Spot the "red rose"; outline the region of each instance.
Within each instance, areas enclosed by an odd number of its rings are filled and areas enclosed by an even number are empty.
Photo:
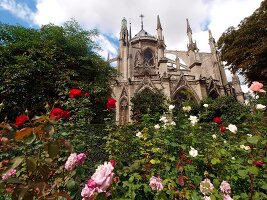
[[[226,129],[224,125],[220,125],[220,127],[219,128],[221,132],[225,132],[226,130]]]
[[[220,124],[222,121],[220,117],[216,117],[213,119],[213,123],[214,122],[218,124]]]
[[[115,160],[111,160],[109,161],[113,167],[116,165],[116,161]]]
[[[107,100],[106,109],[108,110],[116,108],[116,100],[112,98],[108,98]]]
[[[64,120],[68,120],[70,117],[70,112],[68,111],[63,111],[61,114],[61,119]]]
[[[85,97],[89,97],[90,95],[87,91],[84,95]]]
[[[25,121],[29,120],[29,117],[26,115],[21,115],[16,117],[16,122],[15,123],[18,127],[23,125],[25,122]]]
[[[69,93],[69,97],[71,98],[82,97],[82,91],[79,89],[70,89]]]
[[[51,112],[50,113],[50,118],[52,118],[56,120],[62,119],[64,120],[68,120],[70,116],[70,112],[69,111],[65,111],[59,108],[53,108]]]
[[[264,163],[263,161],[254,161],[254,165],[256,165],[258,167],[262,167]]]

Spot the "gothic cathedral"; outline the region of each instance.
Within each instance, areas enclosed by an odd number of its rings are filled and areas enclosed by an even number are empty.
[[[158,89],[163,91],[166,97],[179,103],[188,98],[184,95],[187,90],[196,103],[207,97],[215,98],[219,96],[230,95],[234,95],[239,102],[244,100],[240,85],[240,82],[237,75],[233,76],[232,82],[228,83],[223,64],[220,59],[219,54],[216,48],[216,43],[209,29],[209,37],[210,53],[203,52],[199,52],[196,42],[193,41],[191,28],[187,19],[187,30],[188,40],[187,51],[173,50],[167,50],[163,35],[163,31],[159,16],[157,16],[157,37],[153,36],[143,29],[143,22],[141,22],[141,29],[133,38],[131,34],[131,27],[127,28],[127,22],[125,18],[122,20],[121,27],[119,49],[118,56],[114,58],[108,58],[108,62],[117,62],[117,68],[118,74],[115,81],[111,84],[113,98],[117,99],[116,106],[116,123],[122,125],[131,121],[131,98],[136,94],[149,90],[154,91]],[[175,59],[171,59],[166,55],[174,55]],[[141,14],[141,21],[143,16]]]

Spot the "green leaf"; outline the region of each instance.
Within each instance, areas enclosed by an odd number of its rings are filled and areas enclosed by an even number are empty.
[[[67,186],[68,190],[71,190],[76,187],[74,186],[76,185],[74,180],[69,180],[66,185],[66,188]]]
[[[37,166],[36,161],[36,159],[32,157],[28,157],[30,158],[26,158],[26,162],[28,171],[32,173],[35,172]]]
[[[241,178],[245,178],[246,177],[248,172],[246,171],[248,170],[238,170],[238,174]]]
[[[50,142],[48,145],[48,152],[49,156],[53,159],[58,155],[59,151],[59,147],[57,143],[55,142]]]
[[[258,175],[259,173],[259,169],[255,166],[251,166],[253,167],[249,167],[248,170],[251,174]]]
[[[267,183],[266,183],[260,187],[263,188],[261,189],[267,190]]]
[[[33,134],[23,140],[27,145],[28,143],[28,145],[33,143],[34,142],[36,138],[36,134]]]
[[[105,194],[103,193],[99,193],[96,198],[96,200],[107,200],[107,198]]]
[[[248,136],[247,141],[252,144],[257,144],[260,138],[260,136],[251,136],[253,137],[249,137]]]
[[[213,158],[211,161],[212,164],[214,165],[221,162],[218,158]]]
[[[150,163],[154,165],[155,163],[156,165],[156,160],[152,159],[151,161],[150,159]]]

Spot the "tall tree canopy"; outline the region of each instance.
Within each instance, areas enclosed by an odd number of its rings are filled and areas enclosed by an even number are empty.
[[[218,42],[218,46],[221,52],[222,60],[227,62],[227,65],[229,65],[232,72],[236,72],[238,71],[245,76],[247,81],[258,81],[262,82],[266,84],[267,82],[267,0],[264,0],[259,8],[250,16],[241,21],[237,28],[230,27],[223,33]]]
[[[45,102],[51,103],[58,99],[66,99],[70,88],[79,88],[89,92],[98,102],[102,101],[98,98],[103,98],[107,96],[109,89],[108,81],[113,71],[112,67],[106,62],[96,53],[97,45],[92,39],[98,34],[96,30],[86,31],[81,28],[78,23],[73,20],[64,24],[64,26],[58,26],[51,24],[43,26],[39,29],[26,28],[21,26],[13,26],[4,24],[0,24],[0,104],[3,100],[5,107],[1,114],[1,119],[6,116],[12,120],[15,115],[22,113],[26,109],[37,114],[44,111]],[[106,107],[103,99],[102,110]]]

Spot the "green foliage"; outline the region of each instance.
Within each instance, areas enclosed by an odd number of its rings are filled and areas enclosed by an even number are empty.
[[[157,90],[153,91],[149,89],[144,89],[144,90],[139,93],[138,93],[131,99],[132,107],[132,112],[133,114],[132,119],[139,121],[140,121],[142,115],[145,116],[145,114],[149,114],[152,118],[152,115],[154,119],[149,118],[152,120],[159,120],[157,119],[161,116],[165,110],[166,112],[166,98],[164,94],[161,90]],[[146,118],[142,119],[145,120],[145,119]]]
[[[52,24],[46,25],[37,30],[23,27],[0,24],[0,86],[0,101],[6,105],[2,108],[1,121],[6,115],[9,120],[14,120],[14,114],[22,113],[27,109],[30,111],[29,115],[33,116],[41,113],[45,113],[44,106],[47,102],[50,104],[58,99],[65,100],[70,88],[79,88],[90,93],[92,102],[96,105],[91,107],[92,112],[96,114],[94,119],[96,124],[102,121],[104,117],[102,114],[105,107],[105,101],[109,93],[109,89],[108,82],[113,70],[101,57],[94,52],[97,46],[92,40],[97,34],[96,30],[88,31],[83,30],[76,21],[71,21],[62,26],[57,26]]]
[[[250,16],[241,21],[238,28],[230,27],[223,33],[218,42],[218,45],[221,52],[221,57],[223,61],[225,61],[230,68],[232,72],[241,71],[241,74],[245,75],[246,78],[249,82],[257,80],[266,84],[267,76],[266,64],[267,60],[267,26],[266,22],[267,18],[267,1],[263,0],[259,8]]]
[[[224,122],[229,123],[234,123],[232,124],[240,123],[244,122],[247,116],[250,112],[250,111],[249,107],[245,106],[245,105],[239,102],[232,96],[225,96],[221,97],[218,97],[218,98],[214,100],[210,99],[206,99],[201,102],[199,106],[198,111],[202,111],[201,120],[208,122],[212,121],[214,117],[221,117]],[[208,108],[203,107],[203,104],[209,104]]]
[[[266,184],[266,172],[265,168],[267,160],[265,155],[267,140],[266,135],[267,127],[263,117],[263,112],[254,109],[254,104],[250,107],[240,104],[229,97],[224,97],[220,99],[203,101],[209,104],[207,108],[200,106],[197,117],[202,119],[192,126],[188,116],[197,114],[196,110],[180,112],[178,117],[175,112],[171,113],[166,113],[167,122],[155,122],[161,125],[161,129],[155,129],[153,120],[146,120],[144,124],[140,123],[123,127],[114,127],[109,129],[110,133],[106,138],[107,142],[106,149],[109,154],[111,159],[116,159],[117,163],[115,170],[119,177],[119,181],[113,189],[112,199],[202,199],[203,196],[199,190],[200,183],[205,177],[210,179],[215,188],[212,192],[211,199],[222,199],[222,195],[219,190],[220,184],[223,180],[227,181],[231,184],[232,190],[231,196],[237,199],[262,199],[266,198],[265,192]],[[230,124],[235,124],[238,130],[236,134],[228,130],[221,132],[218,124],[212,122],[213,117],[218,115],[219,110],[222,117],[222,124],[226,127]],[[157,176],[161,177],[164,188],[161,192],[153,191],[149,186],[149,181],[152,176]],[[198,151],[198,155],[195,157],[190,156],[191,147]],[[175,120],[176,125],[170,125],[171,120]],[[260,160],[263,164],[255,164]],[[136,133],[141,132],[141,135]]]

